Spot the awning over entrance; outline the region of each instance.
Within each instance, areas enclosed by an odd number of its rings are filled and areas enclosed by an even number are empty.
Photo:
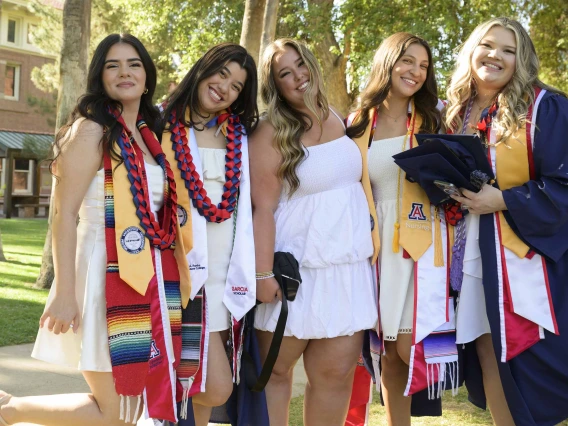
[[[10,218],[16,205],[25,205],[34,210],[40,204],[38,161],[48,157],[51,145],[54,139],[53,134],[41,134],[0,130],[0,158],[5,158],[0,177],[4,184],[4,197],[3,210],[6,218]],[[14,175],[16,175],[17,183],[20,187],[14,186]],[[14,169],[14,165],[22,167],[22,170]]]
[[[4,131],[0,130],[0,158],[6,158],[9,149],[16,150],[21,150],[21,153],[27,157],[32,158],[42,157],[49,150],[54,139],[53,134],[44,134]]]

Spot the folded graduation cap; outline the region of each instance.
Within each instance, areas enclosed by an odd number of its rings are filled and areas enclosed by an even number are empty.
[[[453,201],[444,191],[433,183],[437,180],[451,183],[460,188],[465,188],[477,193],[486,181],[493,179],[493,172],[488,160],[481,141],[476,135],[438,135],[416,134],[418,146],[393,156],[396,164],[406,172],[406,179],[412,182],[417,182],[426,192],[431,202],[435,205]]]

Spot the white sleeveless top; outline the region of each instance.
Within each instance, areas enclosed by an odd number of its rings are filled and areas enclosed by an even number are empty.
[[[275,251],[291,252],[299,262],[302,281],[296,300],[288,303],[289,314],[284,335],[305,339],[329,338],[352,334],[360,330],[374,327],[377,321],[377,309],[370,260],[373,250],[369,209],[361,182],[362,170],[362,157],[359,149],[353,140],[345,135],[338,139],[319,145],[304,148],[306,157],[296,170],[300,183],[296,192],[289,198],[288,190],[284,187],[275,215],[276,236],[275,241]],[[273,331],[280,311],[280,302],[258,305],[256,314],[255,327],[262,330]]]

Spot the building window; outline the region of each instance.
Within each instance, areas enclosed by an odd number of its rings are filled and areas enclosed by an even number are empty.
[[[44,197],[48,197],[51,195],[52,185],[52,175],[50,170],[48,161],[41,161],[39,170],[40,174],[39,185],[39,190],[40,196]]]
[[[14,159],[13,186],[13,193],[24,194],[33,194],[33,180],[34,160],[24,159]]]
[[[7,64],[5,69],[4,84],[4,98],[11,100],[19,100],[19,90],[20,70],[20,66],[13,64]]]
[[[8,24],[7,41],[11,43],[16,43],[16,35],[17,21],[14,19],[8,19]]]

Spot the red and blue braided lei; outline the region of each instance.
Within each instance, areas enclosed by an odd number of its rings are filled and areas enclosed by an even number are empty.
[[[139,114],[137,121],[137,126],[149,150],[162,169],[165,177],[163,216],[161,225],[156,219],[149,202],[148,188],[142,151],[136,142],[121,115],[117,117],[117,113],[113,113],[118,123],[122,125],[123,130],[117,140],[131,186],[130,188],[136,209],[136,214],[140,221],[140,225],[151,244],[162,250],[175,247],[177,216],[177,196],[174,175],[157,139]]]
[[[242,164],[241,159],[242,136],[244,132],[244,127],[240,122],[239,116],[227,113],[218,115],[206,124],[207,128],[222,124],[227,121],[226,149],[225,162],[225,183],[221,202],[215,206],[208,196],[200,176],[196,169],[190,150],[186,128],[182,122],[176,119],[175,111],[173,110],[169,120],[172,145],[181,175],[193,204],[199,214],[209,222],[220,223],[230,218],[236,207],[240,182]]]

